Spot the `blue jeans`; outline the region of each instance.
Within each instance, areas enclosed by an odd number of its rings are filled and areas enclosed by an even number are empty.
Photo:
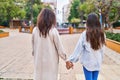
[[[84,66],[83,69],[85,77],[86,80],[97,80],[99,72],[100,71],[88,71]]]

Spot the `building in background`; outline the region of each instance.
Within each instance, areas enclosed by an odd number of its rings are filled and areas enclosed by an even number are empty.
[[[56,10],[57,6],[57,0],[41,0],[41,3],[42,1],[45,5],[49,4],[51,7],[52,8],[55,10]],[[55,11],[55,12],[56,12],[57,11]]]
[[[62,11],[62,16],[63,14],[62,18],[62,21],[63,23],[68,22],[68,18],[70,11],[70,4],[67,4],[63,6]]]
[[[73,0],[69,0],[69,3],[63,6],[62,11],[62,22],[64,23],[68,22],[68,18],[70,14],[70,9],[72,1]]]
[[[56,15],[57,22],[60,26],[61,23],[68,22],[67,18],[68,18],[70,10],[70,8],[71,0],[41,0],[41,2],[43,2],[45,4],[50,4],[51,6],[55,11]]]

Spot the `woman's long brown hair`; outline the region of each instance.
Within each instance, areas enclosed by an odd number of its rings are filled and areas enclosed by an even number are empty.
[[[45,8],[46,9],[42,9],[42,10],[38,16],[37,19],[37,28],[38,26],[40,33],[40,37],[41,35],[46,38],[49,33],[49,31],[52,27],[53,26],[57,25],[56,24],[56,17],[53,11],[49,9]]]
[[[97,50],[101,48],[101,45],[102,47],[104,43],[105,45],[105,40],[104,33],[103,29],[102,29],[98,18],[96,14],[92,13],[88,15],[87,23],[86,26],[87,24],[86,38],[87,41],[91,43],[90,44],[92,48],[92,49]]]

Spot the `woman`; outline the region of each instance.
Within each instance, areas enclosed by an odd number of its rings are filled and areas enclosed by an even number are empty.
[[[43,9],[38,16],[37,21],[37,28],[36,26],[33,30],[32,36],[33,52],[34,53],[32,53],[34,57],[34,80],[57,80],[58,70],[59,56],[64,60],[66,60],[66,55],[63,49],[62,43],[61,43],[60,39],[59,34],[56,28],[55,29],[56,23],[56,19],[55,15],[53,11],[49,9]]]
[[[73,53],[68,59],[66,63],[66,67],[69,69],[73,66],[73,62],[77,62],[79,59],[79,57],[82,65],[83,65],[83,69],[85,77],[86,80],[97,80],[99,72],[103,58],[103,51],[105,43],[105,38],[103,30],[102,31],[101,26],[98,18],[96,14],[92,13],[90,14],[89,15],[87,21],[87,25],[86,29],[87,28],[81,35],[79,40]]]

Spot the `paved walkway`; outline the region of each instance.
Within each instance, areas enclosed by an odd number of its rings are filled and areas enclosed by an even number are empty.
[[[113,29],[113,32],[116,33],[120,33],[120,29]]]
[[[5,29],[5,31],[9,31],[10,32],[10,36],[5,38],[0,38],[0,80],[17,80],[32,79],[33,77],[33,58],[31,54],[31,34],[27,33],[19,33],[18,30],[13,30]],[[100,74],[99,79],[100,80],[120,80],[120,54],[106,47],[105,52],[104,60]],[[64,61],[60,59],[59,69],[58,80],[84,80],[84,74],[83,76],[82,66],[78,63],[80,62],[75,63],[74,69],[68,70],[65,67],[65,63]],[[68,34],[66,35],[61,35],[61,38],[64,46],[66,50],[68,57],[73,51],[75,46],[78,39],[80,35],[81,34],[74,34],[68,35]]]

